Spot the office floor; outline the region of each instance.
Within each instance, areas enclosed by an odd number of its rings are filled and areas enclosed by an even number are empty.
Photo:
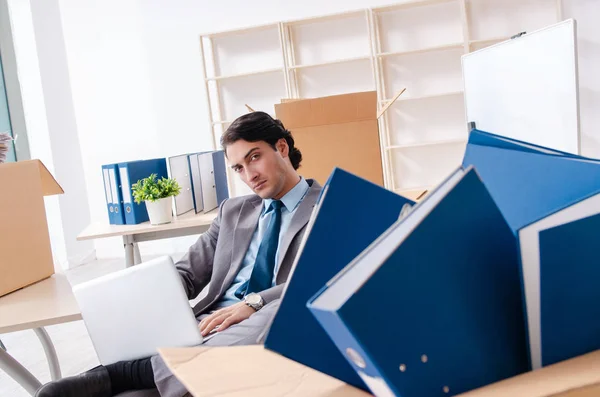
[[[85,327],[82,321],[52,326],[46,328],[55,346],[60,363],[63,376],[68,376],[76,374],[98,365],[98,360]],[[9,353],[14,357],[36,376],[40,381],[44,383],[50,380],[49,368],[41,344],[32,330],[0,335],[0,338],[7,348]],[[66,274],[71,284],[74,285],[124,268],[124,259],[98,260],[82,266],[69,270]],[[0,370],[0,396],[25,397],[29,396],[19,385]]]

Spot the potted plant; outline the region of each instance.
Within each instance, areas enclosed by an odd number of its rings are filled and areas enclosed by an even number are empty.
[[[139,204],[145,202],[151,224],[156,225],[172,222],[172,197],[177,196],[181,189],[176,180],[169,178],[165,178],[157,179],[157,174],[152,174],[148,177],[140,180],[132,185],[132,191],[135,202]]]

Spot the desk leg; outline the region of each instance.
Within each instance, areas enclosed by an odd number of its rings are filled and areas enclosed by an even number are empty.
[[[142,263],[142,261],[138,243],[133,243],[134,257],[134,264],[136,265]]]
[[[38,388],[41,387],[41,383],[25,368],[9,354],[1,348],[0,351],[0,368],[24,388],[30,395],[34,396]]]
[[[34,331],[39,339],[43,347],[49,366],[52,381],[54,381],[62,378],[61,373],[59,362],[53,343],[44,328],[35,328]]]
[[[125,253],[125,264],[127,268],[132,266],[135,264],[134,259],[134,245],[131,236],[123,236],[123,241]]]

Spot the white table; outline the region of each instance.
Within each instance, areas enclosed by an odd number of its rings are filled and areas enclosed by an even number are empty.
[[[77,240],[80,241],[101,238],[122,236],[125,252],[126,267],[141,263],[141,257],[137,243],[146,241],[200,234],[208,230],[212,221],[217,217],[218,209],[211,211],[212,212],[196,214],[192,211],[182,215],[175,217],[171,223],[160,225],[152,225],[148,222],[135,225],[111,225],[104,222],[94,223],[90,225],[78,235]]]
[[[51,340],[43,327],[82,319],[80,311],[72,292],[71,286],[65,276],[61,274],[56,274],[51,277],[0,298],[0,334],[24,330],[33,329],[43,346],[49,364],[52,381],[61,378],[60,366]],[[34,395],[37,389],[41,386],[41,382],[25,368],[6,351],[0,348],[0,368],[19,383],[29,394]]]

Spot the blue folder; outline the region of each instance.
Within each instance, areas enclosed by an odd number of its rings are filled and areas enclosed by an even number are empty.
[[[181,154],[183,155],[172,156],[167,158],[169,169],[169,177],[177,181],[181,189],[180,193],[174,198],[175,210],[174,214],[178,216],[187,213],[195,208],[194,199],[194,195],[190,162],[189,158],[195,154]]]
[[[600,349],[600,251],[599,247],[600,213],[596,215],[540,232],[540,246],[541,294],[542,304],[541,308],[542,328],[542,366],[548,365]]]
[[[134,200],[131,186],[140,180],[148,177],[152,174],[156,174],[158,179],[168,176],[167,167],[165,158],[144,160],[121,163],[118,164],[122,188],[123,206],[126,224],[137,224],[148,221],[149,219],[145,203],[136,204]]]
[[[600,161],[568,154],[479,131],[472,130],[463,161],[463,166],[473,165],[501,210],[512,229],[515,233],[522,227],[600,190]]]
[[[125,224],[120,178],[117,164],[102,165],[102,167],[104,184],[108,215],[110,224],[121,225]]]
[[[215,181],[214,187],[216,191],[217,207],[226,199],[229,197],[227,182],[225,155],[223,150],[209,152],[213,159],[214,183]]]
[[[229,198],[229,194],[227,182],[227,177],[225,157],[225,152],[222,150],[213,152],[213,160],[215,176],[215,185],[217,193],[217,202],[219,206],[225,199]]]
[[[204,152],[188,156],[188,160],[192,177],[192,188],[194,199],[194,205],[196,213],[203,211],[208,212],[219,207],[222,202],[229,197],[224,150]]]
[[[411,205],[412,201],[336,167],[323,188],[322,193],[305,234],[305,240],[295,263],[293,273],[288,281],[287,288],[265,342],[266,348],[357,387],[365,389],[365,386],[354,370],[339,353],[331,340],[306,307],[306,301],[331,278],[397,220],[402,209],[406,204]]]
[[[533,153],[544,153],[577,158],[581,158],[580,156],[550,148],[545,147],[531,143],[507,137],[502,136],[475,129],[470,132],[468,143],[474,145],[488,146],[505,149],[509,149],[523,151]]]
[[[519,244],[523,269],[523,285],[528,317],[528,339],[534,369],[552,364],[600,349],[600,248],[598,239],[600,228],[600,194],[595,194],[522,228],[519,232]]]
[[[516,238],[473,167],[458,170],[412,209],[408,215],[394,224],[323,288],[308,304],[311,311],[328,333],[339,350],[375,395],[418,396],[435,396],[456,395],[525,372],[529,369],[527,353]]]

